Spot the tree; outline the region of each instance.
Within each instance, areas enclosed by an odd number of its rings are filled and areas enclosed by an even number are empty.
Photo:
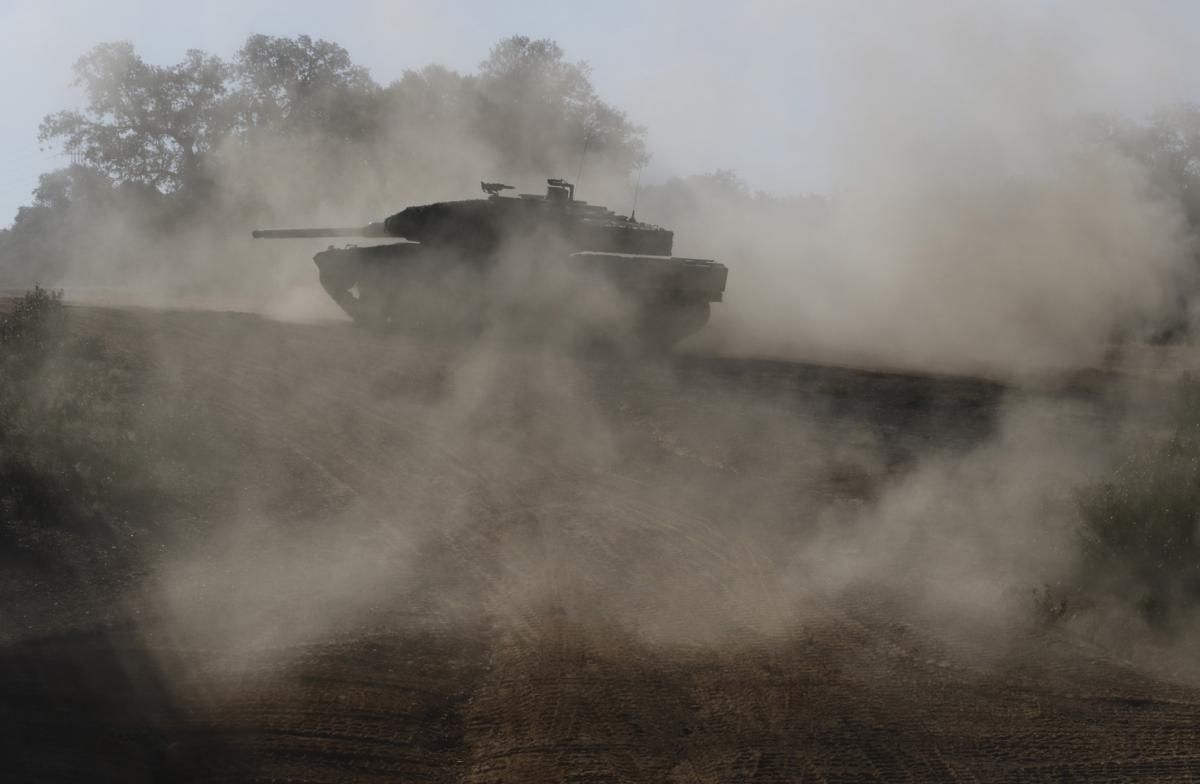
[[[1200,104],[1183,103],[1157,110],[1146,122],[1138,122],[1112,117],[1091,118],[1089,122],[1104,142],[1141,165],[1149,177],[1151,186],[1159,197],[1177,201],[1185,211],[1191,229],[1200,235]]]
[[[18,208],[11,232],[11,237],[15,247],[28,247],[31,239],[65,233],[69,214],[73,207],[86,205],[90,209],[109,206],[113,201],[113,183],[103,172],[80,165],[75,165],[40,175],[38,187],[33,190],[33,204]]]
[[[345,140],[360,140],[372,135],[378,124],[378,87],[365,69],[353,63],[348,52],[339,45],[304,35],[292,38],[251,35],[235,57],[234,76],[237,87],[235,103],[240,129],[244,132],[259,130],[288,134],[323,133]]]
[[[426,129],[447,128],[465,128],[470,124],[475,105],[476,78],[462,75],[443,66],[430,65],[418,70],[406,70],[400,79],[390,84],[384,91],[384,101],[390,113],[389,122],[400,126]]]
[[[56,281],[71,262],[79,249],[88,246],[106,226],[121,226],[122,230],[147,231],[160,218],[165,197],[149,185],[129,182],[119,185],[98,169],[80,165],[73,165],[41,175],[31,204],[19,208],[13,224],[0,247],[0,270],[7,278],[27,283]]]
[[[85,111],[67,110],[46,117],[40,128],[40,140],[61,142],[64,152],[80,158],[119,182],[145,183],[163,192],[200,191],[204,187],[203,159],[228,132],[230,119],[225,100],[227,67],[220,59],[190,49],[182,62],[168,67],[145,64],[128,42],[100,44],[75,63],[76,84],[83,87],[88,100]]]
[[[516,167],[553,172],[586,156],[604,159],[604,164],[626,175],[646,161],[645,129],[630,122],[624,113],[598,99],[590,81],[590,68],[586,62],[568,63],[561,48],[550,39],[534,40],[524,36],[514,36],[500,41],[480,67],[477,86],[480,106],[478,132],[494,144],[502,155]]]

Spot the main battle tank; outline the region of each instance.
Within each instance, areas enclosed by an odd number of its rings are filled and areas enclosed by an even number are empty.
[[[511,290],[535,287],[544,280],[574,280],[574,286],[554,289],[563,299],[586,301],[589,290],[602,289],[615,294],[620,330],[640,342],[666,347],[699,330],[708,320],[710,303],[722,301],[728,268],[712,260],[672,257],[673,232],[574,198],[574,185],[561,179],[549,179],[546,194],[501,195],[512,187],[501,183],[480,183],[487,198],[435,203],[408,207],[380,222],[357,228],[314,228],[253,231],[253,237],[269,239],[348,237],[400,239],[398,243],[327,249],[314,257],[324,289],[357,323],[378,328],[393,328],[451,321],[477,325],[501,303],[507,312],[523,298]],[[493,274],[524,262],[525,277]],[[567,310],[583,308],[575,302],[558,302]]]

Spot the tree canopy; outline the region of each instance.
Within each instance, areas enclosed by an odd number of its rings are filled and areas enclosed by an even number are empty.
[[[1103,140],[1143,166],[1150,178],[1152,186],[1160,197],[1177,200],[1184,210],[1192,227],[1200,227],[1200,104],[1178,104],[1160,109],[1145,122],[1135,122],[1109,117],[1097,120]]]
[[[374,131],[372,124],[380,88],[374,82],[365,68],[355,65],[347,51],[336,44],[303,35],[293,38],[252,35],[236,55],[232,69],[232,104],[237,121],[236,130],[243,133],[256,129],[279,133],[323,132],[342,139],[363,138]]]
[[[590,67],[586,62],[574,63],[567,61],[563,50],[553,41],[514,36],[500,41],[479,67],[478,93],[481,104],[481,132],[491,136],[506,156],[529,167],[547,168],[549,151],[559,151],[581,158],[588,153],[603,159],[610,165],[627,172],[642,165],[647,160],[643,128],[630,122],[624,113],[598,98],[590,81]]]
[[[180,63],[164,67],[146,63],[129,43],[100,44],[75,64],[76,84],[84,88],[86,106],[53,113],[41,125],[40,138],[109,176],[116,183],[144,183],[164,194],[204,195],[213,186],[210,159],[225,143],[260,144],[272,139],[312,138],[326,148],[353,147],[357,156],[375,154],[378,167],[394,165],[395,130],[418,128],[436,138],[470,135],[484,145],[503,169],[553,176],[586,155],[622,177],[646,160],[644,130],[595,94],[587,64],[570,62],[556,42],[516,36],[499,41],[474,75],[463,75],[437,65],[405,72],[400,79],[383,88],[340,45],[302,35],[294,38],[251,35],[230,61],[192,49]]]
[[[48,116],[39,128],[42,141],[60,141],[65,152],[80,159],[118,181],[145,183],[167,193],[198,187],[203,179],[203,157],[225,137],[230,127],[226,101],[229,68],[220,59],[191,49],[182,62],[169,67],[146,64],[127,42],[99,45],[75,63],[76,84],[83,87],[88,102],[84,110],[68,109]]]

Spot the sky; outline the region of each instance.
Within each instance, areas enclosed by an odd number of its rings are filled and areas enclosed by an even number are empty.
[[[0,226],[10,224],[18,206],[29,202],[39,174],[65,164],[63,157],[37,142],[38,124],[46,114],[82,103],[70,69],[78,57],[101,41],[129,40],[150,63],[177,63],[193,47],[229,58],[250,34],[309,35],[339,43],[383,85],[407,70],[434,63],[471,73],[497,40],[515,34],[556,39],[570,59],[590,62],[598,94],[647,128],[651,161],[642,178],[646,183],[723,168],[736,170],[754,189],[783,194],[826,192],[831,185],[827,151],[836,143],[839,78],[872,39],[904,40],[906,15],[931,7],[956,8],[943,0],[908,3],[856,0],[833,3],[773,0],[748,0],[736,3],[675,0],[589,3],[534,0],[421,0],[323,0],[212,0],[186,3],[157,0],[0,0],[0,86],[7,103],[0,115]],[[1192,40],[1200,25],[1200,3],[1166,0],[1121,3],[1098,0],[998,0],[992,3],[1073,41],[1073,51],[1095,50],[1097,65],[1130,105],[1121,107],[1136,115],[1150,110],[1152,101],[1200,100],[1200,53]],[[1132,64],[1101,56],[1115,50],[1148,54]],[[921,55],[922,43],[911,41],[914,58]]]

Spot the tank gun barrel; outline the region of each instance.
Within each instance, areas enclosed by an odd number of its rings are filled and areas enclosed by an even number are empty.
[[[252,237],[256,239],[301,239],[347,237],[385,237],[390,236],[382,223],[377,222],[361,227],[306,228],[296,229],[264,229],[252,231]]]

